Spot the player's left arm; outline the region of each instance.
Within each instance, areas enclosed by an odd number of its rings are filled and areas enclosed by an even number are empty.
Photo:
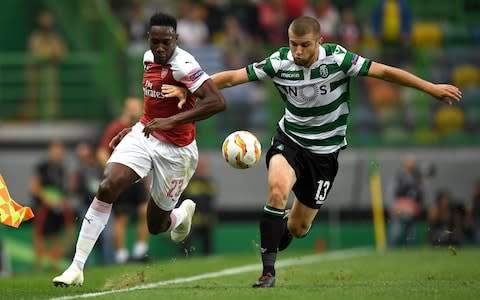
[[[448,84],[435,84],[426,80],[422,79],[415,75],[405,70],[372,61],[367,75],[369,76],[405,86],[414,88],[429,94],[440,101],[450,104],[454,101],[460,101],[462,94],[460,90],[456,86]]]
[[[203,84],[192,94],[200,99],[193,109],[184,111],[167,118],[155,118],[146,124],[143,131],[147,138],[154,130],[169,130],[176,126],[202,120],[226,109],[225,99],[212,80],[209,78],[203,82]]]

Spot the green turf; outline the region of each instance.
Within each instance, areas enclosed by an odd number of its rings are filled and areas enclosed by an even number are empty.
[[[103,295],[95,298],[110,299],[208,299],[260,299],[264,300],[275,299],[409,299],[447,299],[451,300],[480,299],[480,249],[441,249],[402,250],[377,253],[370,250],[347,252],[328,252],[324,254],[300,253],[288,253],[279,255],[280,262],[290,257],[296,264],[278,268],[277,273],[277,287],[271,289],[253,290],[250,286],[259,274],[259,256],[235,256],[200,258],[188,258],[165,260],[153,264],[118,266],[87,269],[85,273],[86,280],[83,287],[63,289],[53,287],[50,282],[54,274],[39,274],[23,275],[6,279],[0,279],[0,299],[43,299],[128,288],[179,278],[184,278],[246,265],[258,264],[258,269],[254,266],[247,272],[174,284],[157,285],[153,288]]]

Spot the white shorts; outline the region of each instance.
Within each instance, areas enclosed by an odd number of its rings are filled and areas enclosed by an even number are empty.
[[[147,139],[142,131],[144,127],[140,122],[132,127],[132,131],[124,137],[114,150],[107,163],[113,162],[122,164],[127,166],[133,170],[142,178],[146,177],[150,172],[152,173],[151,194],[153,199],[160,209],[167,211],[171,211],[176,205],[181,194],[183,192],[194,173],[198,162],[198,152],[197,145],[195,140],[187,146],[181,147],[165,142],[159,140],[151,135]]]

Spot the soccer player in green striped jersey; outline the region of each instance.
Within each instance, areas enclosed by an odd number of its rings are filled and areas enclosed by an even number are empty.
[[[221,72],[213,75],[212,79],[219,88],[231,87],[251,81],[272,79],[285,106],[285,113],[278,123],[277,133],[266,156],[268,175],[269,194],[260,223],[261,251],[263,266],[262,274],[252,287],[273,287],[275,283],[275,264],[277,251],[285,249],[293,237],[301,238],[306,235],[319,209],[326,199],[338,170],[338,153],[347,145],[346,134],[350,98],[349,81],[352,76],[369,76],[418,89],[448,104],[461,99],[461,92],[457,87],[447,84],[434,84],[418,77],[404,70],[375,62],[351,52],[336,44],[323,44],[319,24],[315,18],[303,16],[294,20],[288,28],[289,47],[280,49],[262,61],[250,64],[245,68]],[[289,194],[292,189],[296,196],[288,216],[285,212]],[[171,87],[165,87],[163,93],[175,93]]]

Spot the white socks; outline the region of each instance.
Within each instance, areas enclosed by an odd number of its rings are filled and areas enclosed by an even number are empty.
[[[73,260],[80,270],[83,270],[84,265],[98,238],[108,221],[111,212],[112,204],[100,201],[95,197],[85,215],[77,241],[75,255]]]
[[[129,257],[129,254],[127,249],[125,248],[120,248],[122,249],[118,249],[115,254],[115,259],[116,263],[120,263],[121,264],[126,263]]]
[[[173,230],[179,226],[185,219],[187,216],[187,212],[185,208],[181,206],[179,208],[173,209],[170,215],[171,220],[171,224],[167,232],[169,232]]]
[[[139,259],[139,258],[143,258],[146,254],[148,250],[148,245],[146,242],[142,241],[136,241],[136,242],[133,249],[133,257]]]
[[[140,259],[144,257],[147,253],[148,249],[148,245],[146,242],[142,241],[136,241],[133,248],[133,258],[136,259]],[[128,249],[124,248],[123,248],[116,250],[115,257],[115,261],[120,264],[126,263],[128,261],[129,257],[129,253]]]

